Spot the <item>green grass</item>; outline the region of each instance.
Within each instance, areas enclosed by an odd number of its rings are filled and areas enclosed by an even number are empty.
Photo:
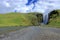
[[[15,13],[11,12],[13,13],[0,14],[0,27],[4,27],[13,26],[30,26],[35,25],[33,26],[38,25],[39,25],[40,21],[38,24],[38,20],[39,21],[41,17],[36,18],[38,17],[36,17],[36,13],[27,13],[29,14],[25,13]],[[60,28],[60,15],[59,13],[59,16],[58,16],[54,19],[55,18],[50,19],[49,24],[47,26],[53,27],[57,27]],[[59,12],[60,13],[60,11],[57,12]],[[38,12],[38,14],[39,14],[39,13]]]
[[[51,27],[56,28],[60,28],[60,10],[54,10],[50,13],[52,13],[52,15],[50,15],[49,23],[47,25],[43,25],[43,27]],[[57,16],[57,14],[58,14],[58,15]]]
[[[60,28],[60,14],[60,10],[57,10],[59,14],[59,16],[58,16],[55,18],[51,18],[48,25],[47,26],[53,27]]]
[[[34,16],[36,15],[22,13],[8,13],[6,14],[0,14],[0,27],[7,26],[28,26],[33,25],[32,22],[32,20],[31,19],[37,16]],[[35,21],[36,21],[36,20],[35,19]]]

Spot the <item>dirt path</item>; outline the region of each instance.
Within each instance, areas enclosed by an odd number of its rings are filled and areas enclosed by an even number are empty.
[[[11,32],[6,34],[0,35],[0,40],[60,40],[60,29],[58,28],[52,28],[40,27],[36,27],[32,26],[34,27],[23,28],[25,29],[14,31],[16,32]]]

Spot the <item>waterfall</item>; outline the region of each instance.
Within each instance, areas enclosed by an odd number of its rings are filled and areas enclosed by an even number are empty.
[[[46,9],[44,13],[43,14],[43,23],[46,24],[49,22],[49,13],[56,9],[56,8],[51,7],[47,9]]]
[[[42,13],[43,14],[43,22],[44,24],[47,24],[49,20],[49,12],[50,12],[58,8],[59,9],[60,7],[58,7],[58,5],[55,6],[55,4],[58,4],[59,3],[59,0],[56,2],[56,0],[54,1],[53,0],[44,1],[44,0],[43,1],[41,0],[40,2],[42,3],[39,3],[39,5],[42,4],[43,6],[40,6],[43,7],[44,6],[44,7],[47,7],[47,8],[44,13]],[[29,5],[33,3],[35,5],[33,6],[32,11],[36,7],[35,4],[38,0],[28,0],[27,4],[26,5],[28,6]],[[44,5],[45,5],[45,6]]]

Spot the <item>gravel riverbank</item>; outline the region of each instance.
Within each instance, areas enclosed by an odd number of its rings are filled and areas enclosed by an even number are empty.
[[[60,40],[60,28],[53,28],[41,27],[36,26],[38,27],[36,27],[32,26],[34,27],[30,27],[24,28],[20,30],[16,30],[16,31],[4,34],[1,34],[0,36],[0,40]]]

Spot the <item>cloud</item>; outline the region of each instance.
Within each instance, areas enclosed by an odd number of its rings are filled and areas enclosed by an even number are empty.
[[[14,10],[16,10],[18,12],[30,12],[31,9],[32,11],[33,5],[32,3],[30,6],[22,5],[17,5],[17,8],[16,6]]]
[[[18,12],[40,12],[44,13],[47,9],[52,8],[60,8],[60,0],[40,0],[35,3],[35,7],[34,7],[33,3],[30,3],[32,4],[28,6],[24,5],[29,1],[25,0],[0,0],[0,11],[1,9],[0,13],[7,12],[14,12],[16,10]],[[35,8],[33,9],[32,10],[33,7]]]
[[[6,7],[10,7],[10,4],[8,2],[4,1],[3,3]]]

